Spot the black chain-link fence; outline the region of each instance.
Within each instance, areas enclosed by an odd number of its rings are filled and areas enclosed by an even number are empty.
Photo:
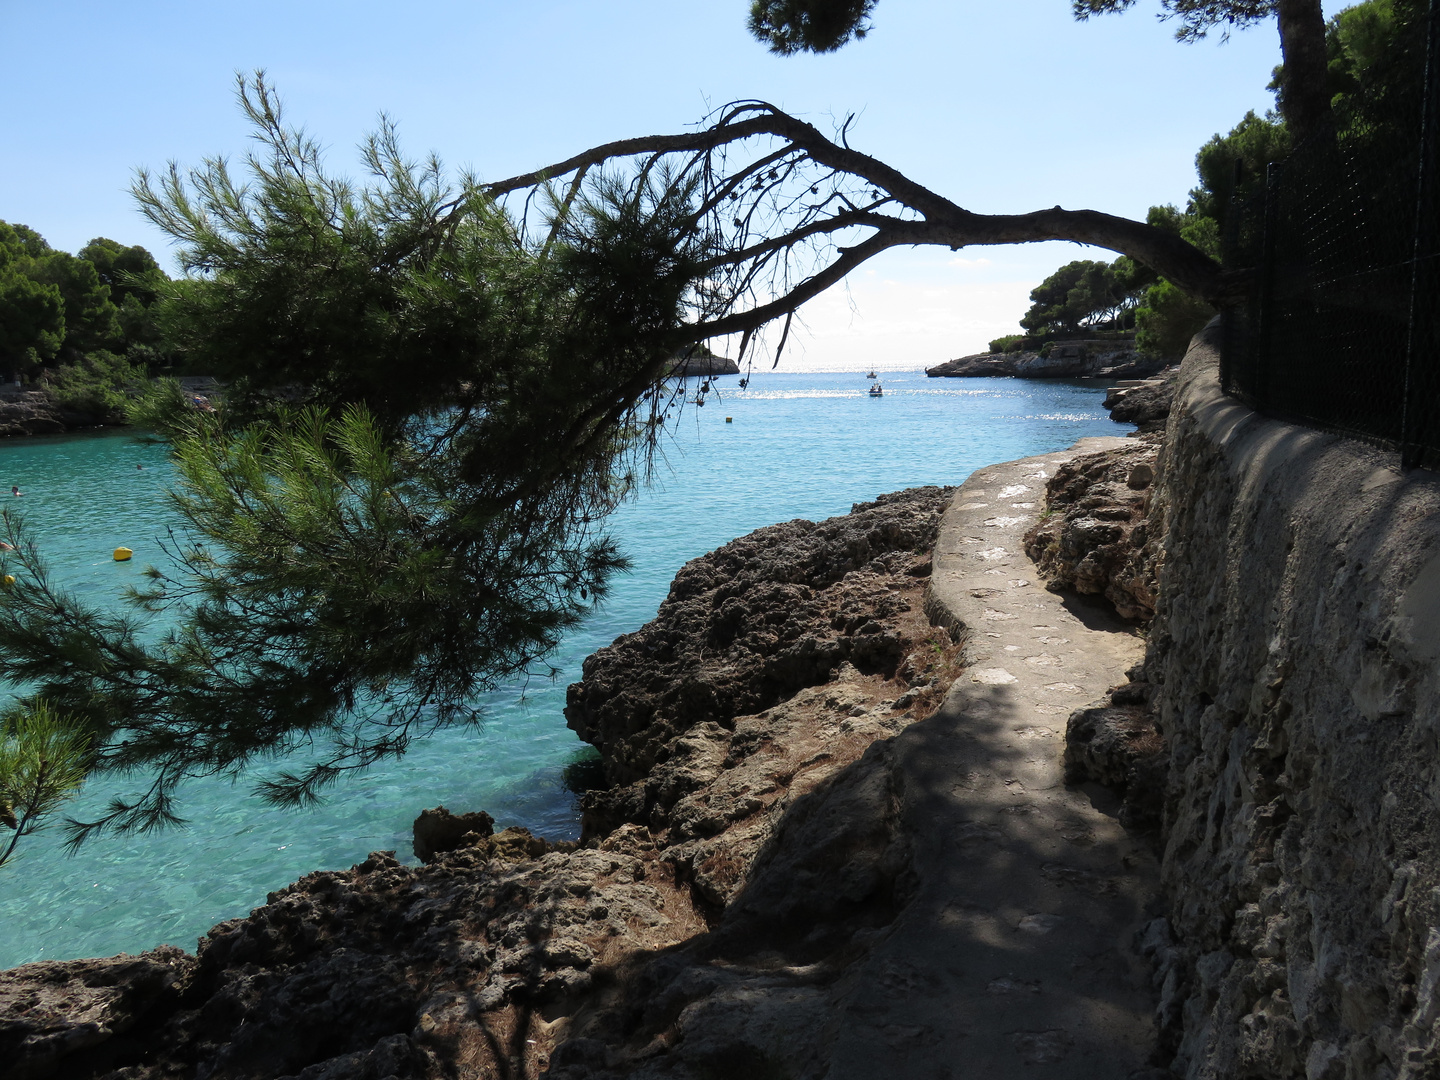
[[[1226,391],[1267,415],[1399,449],[1404,467],[1440,467],[1440,182],[1440,0],[1431,0],[1424,59],[1423,93],[1396,94],[1389,113],[1372,113],[1342,132],[1313,137],[1268,169],[1263,197],[1236,209],[1226,261],[1232,265],[1257,267],[1247,302],[1226,312],[1221,378]]]

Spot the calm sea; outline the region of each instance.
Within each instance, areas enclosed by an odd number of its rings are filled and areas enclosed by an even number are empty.
[[[908,486],[958,483],[982,465],[1064,448],[1080,437],[1129,431],[1107,419],[1099,385],[995,379],[927,379],[922,372],[883,372],[884,397],[869,398],[861,374],[761,373],[742,391],[735,376],[719,379],[720,395],[685,411],[669,439],[657,483],[616,513],[612,530],[635,563],[606,604],[565,641],[554,660],[561,676],[491,694],[483,731],[441,733],[405,757],[347,782],[318,810],[270,810],[251,795],[248,782],[196,781],[183,796],[189,826],[155,835],[102,839],[66,856],[58,829],[28,838],[18,859],[0,869],[0,968],[29,961],[138,952],[166,942],[189,948],[215,922],[245,914],[272,892],[311,870],[346,868],[380,848],[410,858],[410,824],[421,809],[443,804],[456,811],[487,809],[502,827],[518,823],[554,839],[578,835],[576,802],[561,774],[583,751],[561,716],[566,684],[578,678],[583,657],[651,618],[681,564],[759,526],[800,517],[818,519],[847,512],[853,503]],[[0,490],[19,484],[25,497],[9,504],[22,509],[57,578],[85,596],[110,604],[147,562],[157,562],[169,515],[163,493],[170,474],[164,450],[120,432],[0,441]],[[102,805],[130,780],[96,782],[72,805],[76,817]],[[120,543],[135,549],[132,563],[113,563],[110,552]]]

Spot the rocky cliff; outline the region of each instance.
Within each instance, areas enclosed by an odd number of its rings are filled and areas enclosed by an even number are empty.
[[[1051,343],[1040,351],[975,354],[951,360],[927,369],[926,374],[931,377],[964,377],[1005,376],[1025,378],[1139,378],[1150,375],[1164,367],[1164,362],[1137,352],[1131,340],[1078,340]]]
[[[86,421],[93,423],[99,422],[91,418],[65,414],[46,393],[39,391],[29,391],[9,394],[0,398],[0,436],[47,434],[62,432],[76,426],[87,426]]]
[[[1173,400],[1176,384],[1176,371],[1172,368],[1162,372],[1157,376],[1141,380],[1127,381],[1109,390],[1103,404],[1116,422],[1136,424],[1139,435],[1164,432]]]
[[[118,422],[116,417],[75,410],[60,404],[45,390],[23,390],[7,388],[0,395],[0,437],[61,433],[67,431],[110,425]]]
[[[1151,491],[1158,445],[1139,441],[1116,449],[1079,456],[1058,468],[1046,487],[1047,515],[1025,535],[1025,549],[1052,590],[1104,596],[1122,618],[1148,621],[1154,614],[1157,593],[1156,572],[1160,554],[1160,540],[1149,520]]]

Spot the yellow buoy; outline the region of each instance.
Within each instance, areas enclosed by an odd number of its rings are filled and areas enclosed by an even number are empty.
[[[14,575],[9,575],[7,574],[0,578],[0,583],[7,587],[13,585],[16,579]]]
[[[125,546],[121,546],[116,548],[113,554],[114,561],[126,561],[130,560],[133,554],[131,549]]]

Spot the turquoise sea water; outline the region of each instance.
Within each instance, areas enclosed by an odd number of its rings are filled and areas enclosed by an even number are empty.
[[[517,823],[555,839],[579,834],[575,798],[562,784],[561,772],[582,750],[561,716],[566,684],[578,678],[583,657],[651,618],[681,564],[759,526],[800,517],[823,519],[885,492],[923,484],[957,484],[982,465],[1063,448],[1082,436],[1126,433],[1100,407],[1103,391],[1098,385],[994,379],[927,379],[922,372],[884,372],[885,397],[871,399],[861,374],[757,373],[744,391],[728,376],[703,408],[687,408],[673,432],[655,485],[618,511],[612,528],[635,569],[617,581],[610,601],[566,640],[554,660],[561,677],[498,691],[486,701],[488,719],[482,732],[443,732],[396,761],[347,782],[319,809],[296,812],[267,809],[242,782],[196,781],[183,796],[190,827],[154,835],[102,839],[71,856],[62,853],[58,829],[22,841],[22,856],[0,871],[0,968],[28,961],[137,952],[168,942],[190,949],[211,924],[246,913],[273,891],[311,870],[349,867],[374,849],[394,849],[408,858],[411,821],[425,807],[490,811],[500,827]],[[119,432],[0,441],[0,490],[19,484],[25,497],[10,504],[23,510],[58,579],[83,594],[108,604],[159,552],[169,517],[163,493],[169,474],[165,451]],[[71,811],[81,817],[126,783],[108,778],[84,792]],[[121,543],[135,549],[132,563],[113,563],[110,552]]]

